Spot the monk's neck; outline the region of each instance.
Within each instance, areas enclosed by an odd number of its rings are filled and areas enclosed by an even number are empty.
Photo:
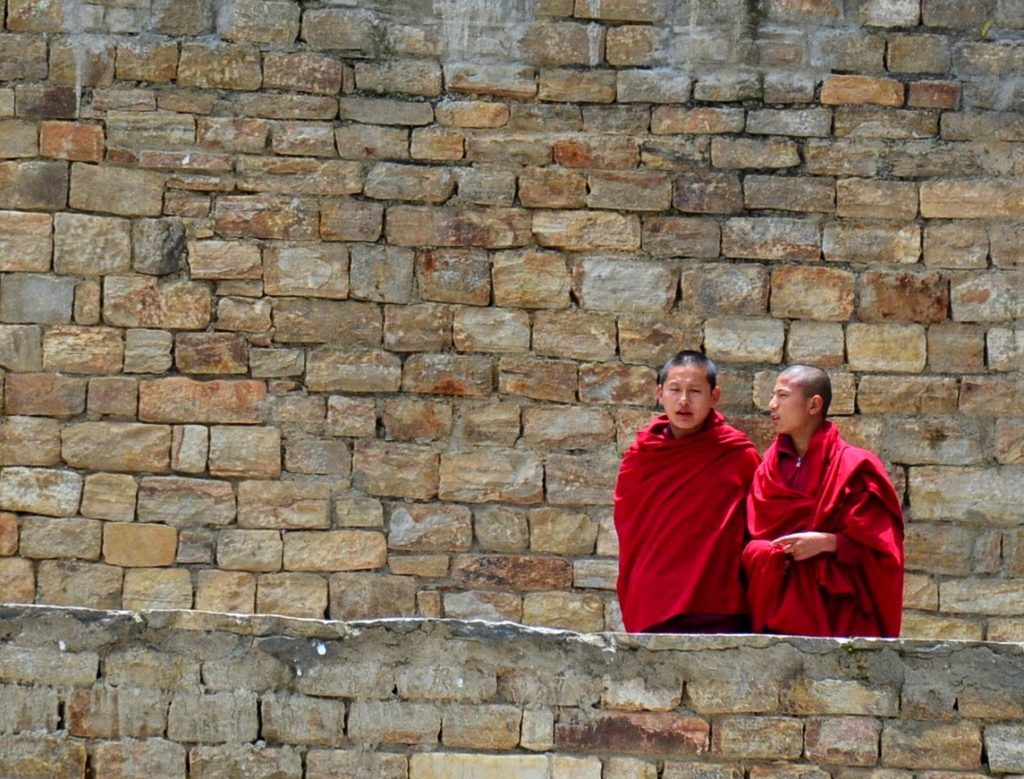
[[[820,429],[822,422],[818,423],[801,430],[792,432],[790,436],[797,454],[800,458],[804,457],[809,447],[811,441],[815,433]]]

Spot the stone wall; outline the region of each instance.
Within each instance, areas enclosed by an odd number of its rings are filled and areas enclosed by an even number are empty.
[[[906,636],[1024,639],[1024,443],[1023,114],[1024,13],[1010,0],[478,0],[299,2],[284,0],[0,0],[0,357],[5,415],[0,426],[0,589],[4,601],[135,609],[161,607],[351,619],[383,615],[499,619],[592,632],[617,628],[615,542],[609,503],[620,453],[653,411],[655,367],[680,347],[703,347],[723,365],[724,411],[763,447],[771,433],[761,413],[780,364],[813,361],[833,372],[842,431],[883,455],[909,508]]]
[[[1019,645],[993,643],[670,636],[632,638],[622,634],[577,634],[502,623],[408,620],[345,623],[185,612],[120,613],[10,605],[0,610],[0,774],[19,777],[151,777],[421,779],[740,779],[857,777],[984,776],[1024,773],[1024,658]]]

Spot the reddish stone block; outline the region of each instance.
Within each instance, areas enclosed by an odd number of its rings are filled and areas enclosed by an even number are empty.
[[[40,125],[40,156],[49,158],[91,162],[99,162],[103,159],[104,145],[104,134],[102,125],[60,121],[47,121]]]
[[[5,380],[5,390],[4,397],[6,413],[13,415],[46,416],[62,418],[77,416],[85,410],[87,381],[83,378],[66,377],[52,374],[19,374],[7,373]]]
[[[262,422],[262,405],[266,397],[266,386],[263,381],[247,380],[219,380],[203,382],[181,377],[171,377],[140,382],[139,393],[139,419],[145,421],[183,423],[251,424]]]
[[[570,560],[552,557],[505,555],[459,555],[454,558],[452,564],[452,578],[455,583],[465,588],[504,589],[525,591],[569,590],[572,585],[572,564]]]
[[[920,81],[910,83],[907,105],[913,108],[923,108],[956,109],[959,103],[963,88],[959,82],[937,81]]]
[[[248,370],[248,345],[245,337],[232,333],[179,333],[175,339],[175,359],[178,369],[183,373],[206,374],[242,374]]]
[[[589,716],[583,712],[571,711],[562,715],[555,729],[555,743],[560,750],[594,750],[646,754],[678,755],[683,754],[698,755],[708,750],[710,727],[709,723],[701,718],[667,712],[615,712]]]

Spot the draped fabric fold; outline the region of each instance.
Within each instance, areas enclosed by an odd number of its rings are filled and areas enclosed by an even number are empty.
[[[620,544],[618,590],[624,625],[629,632],[642,631],[679,614],[743,615],[746,610],[741,579],[740,557],[743,549],[745,497],[753,472],[761,458],[747,436],[727,423],[722,413],[713,410],[700,432],[673,439],[664,413],[638,434],[622,460],[614,496],[614,518]]]
[[[747,507],[750,540],[742,557],[748,581],[748,601],[754,631],[819,636],[899,636],[902,615],[903,557],[903,521],[900,500],[879,457],[845,442],[832,422],[826,422],[815,433],[803,458],[804,483],[814,485],[813,494],[804,494],[788,486],[781,473],[778,439],[769,447],[753,481]],[[837,534],[837,551],[796,562],[770,542],[782,536],[807,530]]]

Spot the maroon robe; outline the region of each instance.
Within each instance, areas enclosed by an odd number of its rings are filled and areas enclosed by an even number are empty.
[[[813,435],[800,465],[799,479],[793,479],[793,465],[785,466],[786,437],[779,436],[767,451],[755,475],[746,509],[750,538],[742,559],[748,580],[748,602],[754,631],[816,636],[899,636],[902,614],[903,556],[903,521],[900,501],[879,457],[845,442],[833,424],[826,421]],[[837,550],[797,562],[772,542],[782,536],[807,530],[836,534]]]
[[[631,632],[643,631],[682,615],[694,615],[702,625],[714,624],[717,616],[745,616],[740,560],[744,537],[744,501],[752,476],[760,457],[747,436],[727,423],[722,414],[713,409],[701,431],[674,439],[666,415],[661,415],[637,435],[634,443],[623,457],[614,494],[614,519],[620,547],[617,587],[624,625]]]

